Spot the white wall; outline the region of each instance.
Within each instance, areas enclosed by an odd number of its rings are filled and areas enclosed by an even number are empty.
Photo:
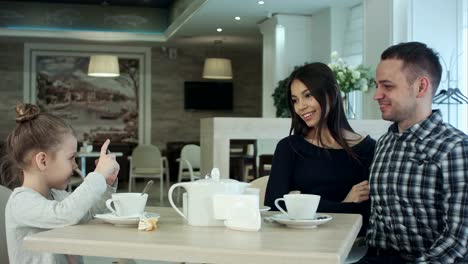
[[[438,91],[448,88],[447,70],[450,70],[451,79],[450,88],[458,87],[467,97],[468,93],[468,88],[460,83],[463,77],[461,56],[468,56],[463,53],[462,39],[463,25],[463,17],[462,0],[443,1],[437,0],[413,0],[410,2],[409,35],[409,39],[426,43],[430,47],[439,53],[443,69],[442,79]],[[444,116],[444,121],[448,122],[466,132],[468,131],[467,124],[468,115],[466,110],[466,106],[458,105],[451,106],[450,108],[446,105],[433,105],[433,109],[440,108]],[[437,16],[437,20],[433,19]]]
[[[309,46],[311,51],[311,56],[307,62],[320,62],[327,63],[330,61],[331,47],[331,16],[330,7],[317,13],[312,16],[312,26],[309,30],[313,38],[313,43]]]
[[[258,25],[263,36],[263,62],[262,117],[275,117],[276,109],[273,104],[272,94],[277,86],[279,80],[286,78],[296,66],[312,61],[316,60],[323,55],[323,49],[327,49],[326,54],[330,54],[329,21],[324,28],[314,25],[315,22],[320,23],[323,27],[322,16],[329,17],[329,12],[324,14],[320,13],[318,19],[312,16],[294,15],[286,15],[278,14]],[[328,34],[328,37],[323,37],[324,34]]]
[[[333,50],[342,51],[344,36],[349,10],[348,8],[338,7],[326,8],[310,16],[278,14],[261,23],[259,27],[263,37],[263,82],[262,117],[275,117],[276,110],[273,103],[272,95],[277,85],[278,81],[284,79],[293,71],[296,66],[300,66],[308,62],[317,62],[330,63],[330,55]]]
[[[341,56],[345,48],[345,35],[347,28],[347,24],[350,11],[348,7],[332,7],[330,10],[330,17],[331,47],[331,51],[337,51]]]
[[[375,69],[379,61],[382,51],[392,44],[392,4],[392,0],[363,0],[364,8],[364,23],[363,64]],[[362,106],[362,119],[377,119],[381,118],[380,111],[376,102],[372,98],[374,93],[372,90],[366,93],[363,93]]]
[[[463,12],[466,7],[466,0],[454,0],[449,1],[431,0],[364,0],[364,64],[375,68],[379,60],[380,54],[391,45],[408,41],[418,41],[423,42],[437,51],[444,60],[449,64],[452,56],[454,61],[451,71],[458,83],[454,82],[451,88],[459,87],[466,96],[468,93],[468,88],[461,81],[467,70],[462,69],[463,58],[458,58],[458,67],[456,62],[457,54],[461,54],[463,50],[463,40],[462,34]],[[444,120],[466,132],[468,128],[468,119],[467,106],[455,106],[451,107],[450,121],[448,117],[448,107],[444,105],[434,105],[434,108],[440,108],[444,115]],[[363,94],[363,118],[380,118],[380,113],[376,103],[372,100],[373,92]],[[444,72],[439,89],[447,89],[447,80]]]

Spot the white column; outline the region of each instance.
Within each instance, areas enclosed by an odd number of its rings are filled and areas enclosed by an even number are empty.
[[[313,16],[291,15],[284,15],[278,14],[268,19],[259,25],[260,30],[263,36],[263,74],[262,105],[262,117],[275,117],[276,110],[273,104],[272,95],[279,81],[285,78],[291,73],[295,66],[300,66],[307,62],[317,61],[328,62],[330,51],[330,11],[328,9]]]
[[[408,21],[407,23],[408,13],[408,5],[405,0],[364,0],[364,23],[363,64],[371,67],[375,69],[380,59],[381,54],[385,49],[394,44],[407,41]],[[363,93],[363,119],[375,119],[382,118],[377,104],[373,99],[374,91]]]
[[[275,16],[263,22],[260,26],[261,33],[263,34],[263,53],[262,94],[262,117],[275,117],[276,110],[274,106],[272,95],[277,85],[278,81],[286,77],[287,73],[284,69],[284,52],[285,32],[284,27],[278,24],[277,17]]]

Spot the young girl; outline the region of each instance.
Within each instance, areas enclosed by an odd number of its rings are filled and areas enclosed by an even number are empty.
[[[318,212],[354,213],[363,215],[364,222],[361,235],[365,234],[370,209],[368,180],[369,174],[369,167],[373,158],[375,142],[371,137],[358,135],[353,131],[345,117],[339,89],[335,78],[330,68],[322,63],[313,63],[300,67],[292,72],[289,78],[288,89],[288,103],[292,118],[291,131],[295,133],[280,141],[277,145],[272,164],[271,172],[266,191],[265,204],[275,209],[274,200],[292,191],[299,191],[306,194],[315,194],[321,196]]]
[[[115,191],[116,176],[120,168],[113,155],[106,154],[109,140],[103,144],[98,162],[95,171],[88,174],[81,185],[72,193],[67,193],[65,189],[71,176],[76,168],[75,157],[77,149],[77,141],[70,126],[58,117],[45,113],[40,113],[38,106],[27,104],[20,104],[16,106],[17,119],[17,126],[9,135],[5,144],[6,152],[5,161],[7,165],[1,167],[9,169],[1,172],[2,184],[9,183],[21,182],[21,186],[14,189],[6,205],[5,217],[8,251],[10,263],[76,263],[80,261],[80,257],[28,251],[22,245],[25,236],[46,230],[85,222],[91,219],[95,213],[106,211],[105,202]]]

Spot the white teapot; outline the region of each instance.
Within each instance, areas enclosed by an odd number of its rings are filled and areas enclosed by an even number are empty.
[[[243,194],[245,190],[249,185],[248,183],[238,181],[230,179],[219,179],[219,169],[214,168],[211,173],[211,178],[190,182],[184,182],[175,184],[171,186],[168,192],[169,201],[171,205],[176,211],[180,215],[187,220],[189,225],[196,226],[224,226],[224,221],[215,219],[213,207],[213,199],[216,199],[216,195],[235,194]],[[173,201],[172,194],[175,188],[182,187],[187,190],[187,215],[184,215],[175,205]]]

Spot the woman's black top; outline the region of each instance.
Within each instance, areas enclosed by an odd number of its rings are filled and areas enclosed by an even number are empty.
[[[359,143],[352,147],[358,159],[353,158],[343,149],[325,149],[312,144],[307,141],[301,136],[292,135],[281,140],[278,144],[275,151],[265,197],[265,205],[270,206],[273,210],[277,210],[274,201],[291,191],[299,191],[305,194],[321,195],[318,212],[341,213],[354,213],[363,215],[363,227],[360,232],[363,236],[367,227],[370,210],[370,201],[359,203],[342,203],[353,186],[369,178],[369,169],[373,158],[376,141],[367,136]]]

